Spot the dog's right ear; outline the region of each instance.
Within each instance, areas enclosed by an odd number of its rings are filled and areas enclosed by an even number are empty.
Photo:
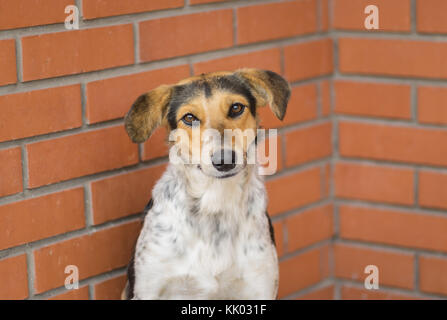
[[[125,117],[125,128],[129,136],[133,142],[138,143],[146,141],[157,127],[162,124],[165,118],[167,107],[171,98],[172,86],[162,85],[155,89],[138,97]]]

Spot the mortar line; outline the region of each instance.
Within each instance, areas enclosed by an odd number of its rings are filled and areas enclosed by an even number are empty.
[[[134,61],[133,65],[139,65],[140,63],[140,49],[139,36],[140,38],[139,31],[139,24],[136,22],[135,21],[132,25],[133,29],[133,37],[134,47],[133,45],[134,53]]]
[[[25,144],[21,144],[20,149],[21,147],[21,155],[22,175],[22,180],[23,186],[22,184],[23,192],[27,192],[25,191],[28,190],[29,185],[29,181],[28,162],[28,157],[26,148]],[[3,197],[0,197],[0,201],[2,198]]]
[[[419,277],[420,277],[419,271],[420,273],[419,260],[419,254],[417,251],[414,256],[414,271],[413,269],[414,275],[414,286],[413,290],[419,293],[421,293],[420,287],[419,285],[420,281]]]
[[[412,122],[415,122],[413,123],[418,124],[418,88],[417,84],[413,83],[410,84],[411,94],[410,100],[411,106],[411,112]]]
[[[23,57],[22,51],[22,47],[21,38],[17,36],[15,38],[15,45],[16,65],[16,70],[17,82],[14,84],[10,84],[14,87],[17,87],[19,84],[23,82],[23,62],[22,55]]]
[[[25,251],[26,256],[27,268],[28,292],[29,290],[28,299],[33,299],[35,292],[35,265],[33,252],[32,248],[27,247]]]
[[[84,207],[85,221],[85,225],[86,227],[90,227],[94,225],[92,202],[92,196],[91,183],[87,181],[84,185]]]

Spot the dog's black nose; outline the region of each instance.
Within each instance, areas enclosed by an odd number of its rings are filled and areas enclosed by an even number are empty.
[[[215,168],[219,171],[223,171],[223,172],[232,170],[236,165],[236,154],[233,150],[223,149],[222,150],[215,152],[212,156],[212,163]]]

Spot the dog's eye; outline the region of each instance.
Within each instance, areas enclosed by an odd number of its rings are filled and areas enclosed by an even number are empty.
[[[189,113],[185,115],[180,119],[187,125],[192,127],[193,121],[199,121],[198,118],[193,115],[194,114]]]
[[[244,112],[246,106],[240,103],[233,103],[230,107],[228,116],[229,115],[232,118],[234,118],[240,115]]]

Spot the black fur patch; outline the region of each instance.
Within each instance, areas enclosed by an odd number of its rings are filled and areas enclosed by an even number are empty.
[[[197,81],[183,85],[178,85],[173,87],[173,90],[170,103],[168,109],[167,119],[169,124],[172,129],[177,129],[177,111],[181,105],[185,103],[193,97],[197,95],[200,88],[199,83],[200,82]]]
[[[134,262],[134,254],[133,253],[130,261],[128,265],[127,272],[128,284],[129,284],[127,292],[127,300],[131,300],[134,296],[135,277]]]
[[[224,90],[244,96],[248,101],[250,110],[253,116],[256,116],[256,101],[252,93],[251,93],[249,85],[247,84],[238,77],[234,75],[229,75],[227,76],[217,77],[215,81],[219,89]]]
[[[267,217],[269,225],[270,238],[271,238],[272,243],[276,246],[275,236],[274,233],[274,229],[272,224],[271,219],[267,211],[265,213]]]
[[[135,262],[135,246],[129,263],[127,268],[127,272],[128,284],[129,284],[127,292],[127,300],[131,300],[134,296],[135,276],[134,264]],[[150,209],[152,208],[153,204],[153,199],[151,198],[148,203],[145,207],[143,211],[143,219],[144,219]]]

